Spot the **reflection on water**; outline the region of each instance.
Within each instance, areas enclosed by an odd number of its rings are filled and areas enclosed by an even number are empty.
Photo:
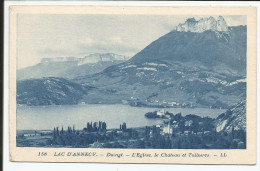
[[[41,106],[33,107],[23,106],[17,107],[17,130],[41,129],[45,129],[50,130],[57,126],[61,127],[62,126],[65,128],[70,125],[75,125],[76,129],[82,129],[86,127],[86,123],[89,122],[103,121],[107,123],[107,128],[119,128],[119,125],[126,121],[128,127],[134,127],[149,126],[159,124],[163,121],[159,119],[148,119],[144,117],[145,113],[157,110],[160,110],[157,108],[133,107],[125,105],[66,105],[64,106]],[[226,111],[222,109],[193,108],[169,108],[164,109],[174,114],[181,112],[183,116],[190,114],[195,114],[201,116],[208,116],[214,118]]]

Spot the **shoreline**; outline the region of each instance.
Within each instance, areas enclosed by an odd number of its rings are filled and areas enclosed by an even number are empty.
[[[90,104],[73,104],[55,105],[35,105],[17,104],[18,109],[20,107],[26,107],[33,108],[40,107],[38,108],[54,107],[58,107],[75,106],[94,106],[92,105],[101,106],[108,106],[119,105],[131,107],[138,108],[143,108],[160,109],[175,109],[173,108],[180,109],[204,109],[221,110],[226,110],[229,108],[212,108],[205,106],[188,107],[184,107],[168,106],[167,107],[161,106],[154,106],[150,105],[144,106],[135,106],[126,104],[118,103],[113,104],[105,103],[92,103],[94,104],[88,103]]]

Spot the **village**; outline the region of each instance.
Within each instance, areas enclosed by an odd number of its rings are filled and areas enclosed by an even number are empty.
[[[75,128],[75,126],[69,126],[67,129],[56,127],[51,131],[29,131],[19,132],[17,135],[17,146],[48,147],[85,148],[142,148],[181,149],[223,148],[232,147],[232,142],[236,139],[236,144],[233,148],[237,147],[241,148],[245,147],[244,134],[234,130],[231,134],[217,132],[213,124],[214,118],[202,117],[195,115],[187,115],[183,117],[181,113],[173,114],[168,112],[163,109],[153,112],[149,112],[144,115],[148,118],[153,118],[162,119],[163,123],[161,124],[136,128],[128,128],[126,122],[119,125],[117,129],[107,129],[107,123],[102,121],[96,122],[87,122],[86,127],[80,130]]]

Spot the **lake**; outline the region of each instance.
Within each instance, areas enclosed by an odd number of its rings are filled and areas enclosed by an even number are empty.
[[[127,127],[135,127],[150,126],[162,123],[162,119],[147,119],[144,115],[145,113],[154,111],[160,109],[158,108],[134,107],[126,105],[97,105],[93,104],[89,105],[74,105],[52,106],[17,106],[17,130],[51,130],[55,127],[59,127],[63,126],[66,131],[68,126],[72,126],[75,125],[75,129],[82,129],[86,126],[87,122],[103,121],[107,123],[107,128],[119,128],[119,125],[126,121]],[[166,108],[165,110],[170,112],[174,114],[181,112],[183,116],[190,114],[195,114],[201,116],[207,116],[215,118],[220,114],[226,111],[225,109],[194,108]]]

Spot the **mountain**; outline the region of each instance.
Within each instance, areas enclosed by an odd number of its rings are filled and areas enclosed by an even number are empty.
[[[247,27],[243,26],[229,27],[222,16],[216,19],[209,17],[197,21],[193,18],[189,19],[172,31],[156,40],[150,44],[130,59],[124,62],[112,65],[101,71],[93,74],[86,73],[87,68],[91,62],[96,62],[91,58],[87,59],[75,64],[79,70],[75,69],[67,70],[62,73],[64,78],[67,71],[71,77],[66,76],[72,82],[83,87],[95,87],[95,89],[88,92],[81,97],[81,101],[87,103],[101,103],[108,104],[121,103],[136,106],[161,107],[195,107],[228,108],[233,106],[246,98],[246,53]],[[108,58],[102,58],[103,63]],[[179,30],[180,26],[186,29]],[[79,76],[73,75],[74,71]],[[84,65],[84,69],[78,68]]]
[[[63,78],[53,77],[46,77],[38,79],[17,80],[17,104],[22,105],[34,106],[47,105],[62,105],[85,104],[83,103],[92,104],[100,104],[98,103],[114,104],[118,102],[118,99],[114,98],[108,99],[113,95],[114,91],[110,89],[99,89],[95,87],[84,85],[79,84],[75,83]]]
[[[50,78],[35,79],[31,79],[27,80],[17,81],[17,104],[23,104],[36,106],[39,105],[55,105],[74,104],[78,104],[78,102],[82,99],[83,95],[88,93],[89,90],[93,89],[93,87],[88,87],[86,86],[84,87],[80,85],[61,78],[49,77]]]
[[[96,54],[91,54],[82,58],[70,57],[43,58],[39,64],[21,69],[20,68],[17,72],[17,79],[20,80],[28,79],[32,78],[55,77],[67,78],[70,79],[79,76],[88,75],[100,72],[104,69],[112,65],[118,64],[125,61],[129,59],[129,57],[121,55],[119,55],[111,53],[94,53]]]
[[[185,23],[181,24],[179,24],[176,28],[177,31],[186,32],[190,31],[191,32],[196,32],[200,33],[205,31],[208,30],[223,32],[227,32],[228,30],[228,26],[224,18],[221,16],[218,17],[217,20],[213,17],[212,16],[208,18],[203,18],[197,21],[193,18],[189,18]]]
[[[235,129],[233,130],[241,130],[246,131],[246,99],[235,106],[231,108],[226,112],[222,114],[217,117],[215,122],[216,130],[217,132],[224,131],[230,133],[231,133],[233,128]]]
[[[99,73],[88,76],[81,76],[72,80],[78,83],[93,86],[100,88],[113,90],[114,94],[108,99],[117,99],[120,104],[122,99],[126,103],[139,106],[166,106],[189,107],[200,107],[227,108],[236,104],[246,97],[246,33],[247,31],[246,26],[240,26],[223,28],[227,25],[222,16],[216,21],[216,25],[222,22],[215,30],[210,27],[202,32],[181,31],[178,31],[178,27],[174,30],[156,40],[142,50],[126,62],[111,66]],[[194,19],[188,19],[184,24],[188,22],[193,22],[200,23],[200,21],[194,21]],[[206,21],[213,19],[202,19]]]
[[[96,54],[91,54],[83,58],[79,58],[78,63],[78,65],[90,64],[102,62],[110,62],[121,61],[125,61],[129,59],[129,57],[125,56],[112,53],[94,53]]]
[[[226,72],[227,69],[237,74],[245,76],[246,74],[246,63],[247,35],[247,31],[246,26],[239,26],[235,27],[229,27],[229,32],[218,32],[210,30],[207,30],[201,33],[193,32],[180,32],[176,30],[173,31],[153,42],[129,60],[133,62],[143,63],[147,60],[159,60],[171,63],[174,62],[188,63],[192,64],[194,62],[198,63],[207,68],[214,71],[221,73]]]

